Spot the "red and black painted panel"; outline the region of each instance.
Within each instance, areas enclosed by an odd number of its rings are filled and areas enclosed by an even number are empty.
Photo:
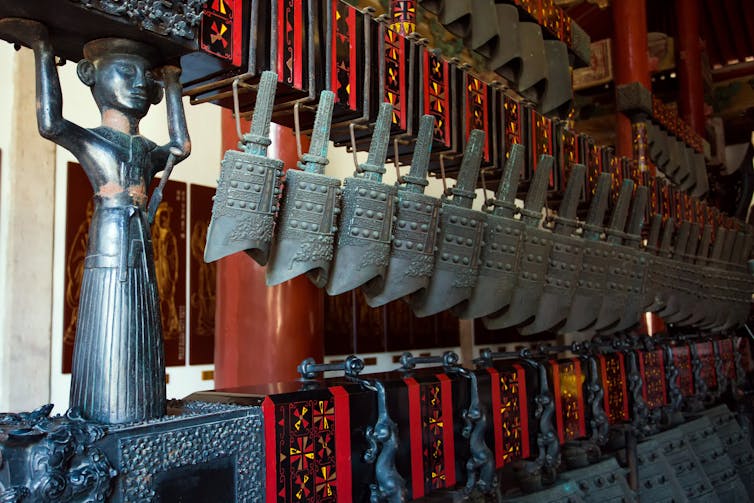
[[[541,156],[546,155],[554,156],[556,154],[555,149],[554,128],[552,120],[540,114],[532,107],[524,106],[527,115],[529,132],[528,154],[527,177],[528,180],[536,170]],[[549,191],[557,190],[558,186],[559,173],[557,169],[552,169],[550,175],[548,186]]]
[[[347,109],[355,112],[362,110],[365,90],[364,85],[364,69],[365,40],[363,14],[348,4],[339,0],[331,0],[329,7],[329,17],[332,29],[329,49],[330,53],[327,57],[330,78],[329,89],[333,91],[337,109]]]
[[[584,376],[580,360],[577,357],[557,360],[553,359],[548,362],[548,368],[550,383],[554,397],[557,432],[561,443],[585,437],[586,433],[586,426],[583,388],[584,384]]]
[[[751,372],[753,369],[753,361],[751,353],[751,345],[748,337],[744,336],[740,336],[735,338],[735,342],[737,351],[741,356],[741,364],[744,372]]]
[[[488,425],[493,426],[487,430],[486,443],[494,452],[496,468],[500,469],[514,461],[530,458],[536,446],[535,432],[530,429],[532,422],[530,399],[536,391],[536,382],[533,381],[534,373],[530,367],[522,363],[500,363],[495,366],[478,372],[480,399],[489,413]]]
[[[610,424],[619,424],[630,420],[629,407],[629,400],[627,386],[627,377],[625,355],[621,352],[612,352],[597,355],[600,368],[602,382],[604,393],[604,408]]]
[[[691,397],[694,393],[694,386],[691,350],[689,346],[684,344],[680,344],[671,348],[673,363],[678,370],[677,385],[681,392],[683,397]]]
[[[449,148],[454,147],[454,126],[453,109],[455,105],[452,86],[455,77],[455,67],[438,55],[428,50],[424,50],[422,58],[422,70],[423,108],[422,113],[435,116],[435,131],[434,136],[435,144],[443,148]]]
[[[200,23],[200,46],[202,50],[227,62],[236,67],[240,67],[243,62],[244,20],[247,15],[243,0],[213,0],[207,3]]]
[[[579,137],[583,157],[587,170],[587,177],[586,182],[587,192],[587,196],[589,200],[594,196],[599,176],[603,171],[603,160],[602,147],[594,143],[594,140],[589,136],[581,134]]]
[[[574,164],[583,163],[581,153],[581,147],[578,134],[570,130],[566,126],[566,122],[558,122],[555,127],[556,142],[557,146],[556,156],[560,182],[558,190],[564,190]],[[580,199],[586,201],[586,189],[584,186]]]
[[[500,163],[501,167],[510,154],[513,144],[525,145],[529,149],[528,136],[526,129],[526,115],[522,104],[507,95],[503,95],[501,99],[502,105],[502,129],[501,134],[503,147],[501,151],[502,158]],[[526,169],[523,169],[521,175],[522,180],[528,180]]]
[[[469,137],[471,130],[476,129],[486,131],[483,159],[484,164],[490,163],[494,158],[496,135],[494,131],[493,106],[495,95],[494,90],[486,83],[468,73],[464,73],[462,78],[464,87],[464,120],[465,126],[462,141]]]
[[[722,360],[723,366],[723,373],[728,380],[736,380],[735,354],[734,349],[734,343],[732,338],[722,338],[716,342],[719,354]]]
[[[650,411],[667,405],[668,401],[666,385],[666,380],[663,349],[656,349],[648,351],[637,350],[637,357],[640,373],[642,380],[642,394],[644,400]]]
[[[445,373],[429,374],[423,372],[412,377],[402,378],[402,384],[405,388],[406,401],[404,411],[408,413],[393,417],[399,417],[398,426],[402,438],[401,449],[403,453],[408,446],[410,463],[409,472],[401,472],[407,483],[413,499],[419,498],[439,489],[452,488],[456,485],[456,459],[454,431],[454,409],[457,405],[453,395],[453,380]],[[391,393],[388,387],[388,407],[392,416],[391,403]],[[401,471],[401,463],[399,454],[398,469]]]
[[[267,476],[266,485],[267,501],[282,503],[302,501],[317,502],[354,501],[369,500],[369,486],[373,481],[374,466],[363,462],[362,456],[368,447],[365,437],[366,428],[374,424],[377,418],[376,395],[355,384],[327,386],[319,385],[293,393],[268,395],[262,403],[265,425],[265,436]]]

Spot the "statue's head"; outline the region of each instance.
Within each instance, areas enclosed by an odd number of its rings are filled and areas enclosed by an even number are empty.
[[[111,109],[117,110],[130,117],[140,119],[144,117],[152,104],[157,104],[162,98],[162,89],[159,83],[155,80],[151,71],[160,61],[159,54],[154,48],[146,44],[130,40],[117,38],[104,38],[89,42],[83,47],[84,58],[77,64],[77,73],[82,82],[91,88],[95,100],[101,112]]]

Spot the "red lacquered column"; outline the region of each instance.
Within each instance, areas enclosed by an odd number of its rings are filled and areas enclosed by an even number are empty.
[[[217,271],[217,298],[215,330],[215,387],[223,388],[297,378],[296,367],[304,358],[311,356],[321,362],[323,355],[323,324],[324,294],[303,276],[274,287],[267,287],[265,283],[265,270],[243,252],[219,260]],[[267,155],[284,160],[286,169],[296,166],[297,158],[295,137],[291,129],[271,124],[271,143]],[[223,149],[237,149],[237,139],[234,119],[228,110],[223,110],[222,123]],[[302,138],[304,151],[308,148],[308,138]]]
[[[615,87],[638,82],[651,92],[651,85],[649,69],[646,12],[646,5],[645,0],[613,0],[612,7],[614,30],[613,51],[612,55]],[[633,157],[631,120],[622,113],[616,113],[616,151],[619,156]]]
[[[704,136],[704,94],[701,64],[700,17],[700,5],[699,0],[676,0],[675,5],[676,9],[678,32],[678,69],[680,88],[680,97],[679,104],[681,117],[688,122],[697,134]]]

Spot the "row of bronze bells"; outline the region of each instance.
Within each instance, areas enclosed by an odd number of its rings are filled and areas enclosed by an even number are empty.
[[[646,122],[648,150],[649,158],[668,179],[682,191],[689,192],[691,196],[699,198],[704,195],[709,189],[706,166],[703,154],[694,150],[650,121]]]
[[[574,164],[557,216],[550,220],[542,217],[553,158],[541,157],[521,209],[514,204],[525,147],[514,144],[495,197],[486,201],[484,211],[472,210],[483,147],[484,131],[473,130],[468,140],[457,182],[440,200],[424,195],[434,122],[430,115],[422,118],[410,171],[393,186],[382,183],[390,135],[392,105],[383,102],[375,124],[367,161],[359,165],[354,176],[343,181],[324,175],[334,94],[323,90],[317,111],[310,149],[299,164],[300,170],[288,170],[281,199],[282,162],[265,157],[277,75],[267,71],[262,78],[250,132],[241,143],[241,151],[228,151],[223,161],[204,257],[208,262],[244,250],[261,265],[267,265],[267,283],[272,286],[304,274],[333,296],[361,287],[373,308],[401,298],[409,302],[416,316],[428,316],[449,309],[462,318],[482,318],[491,330],[520,325],[524,334],[556,329],[568,332],[610,333],[634,327],[644,311],[656,312],[669,322],[712,330],[726,329],[742,323],[747,317],[753,283],[745,264],[753,246],[752,234],[719,229],[710,255],[712,229],[682,222],[674,239],[675,223],[656,214],[644,249],[641,236],[646,211],[647,189],[625,179],[607,227],[603,227],[612,178],[607,172],[600,175],[585,223],[576,220],[576,209],[585,179],[585,167]]]

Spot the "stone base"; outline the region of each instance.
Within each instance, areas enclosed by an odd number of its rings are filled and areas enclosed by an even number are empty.
[[[103,425],[82,419],[74,410],[65,415],[50,417],[51,406],[44,406],[31,413],[0,415],[0,502],[48,501],[65,502],[106,500],[111,502],[158,501],[204,502],[209,501],[263,501],[265,476],[262,408],[210,403],[170,401],[168,415],[158,420],[124,425]]]

